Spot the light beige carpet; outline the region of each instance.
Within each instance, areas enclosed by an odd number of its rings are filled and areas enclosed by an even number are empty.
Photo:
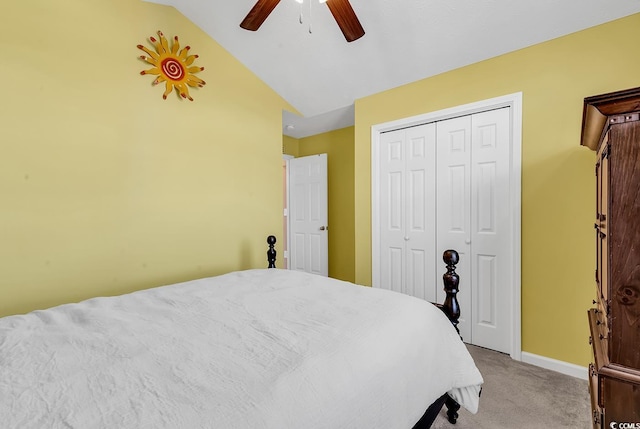
[[[591,427],[590,412],[590,402],[587,381],[513,360],[508,355],[469,345],[468,348],[485,380],[482,391],[478,413],[474,416],[464,409],[460,408],[458,422],[454,425],[447,422],[445,406],[432,427],[435,429],[561,429],[586,429]]]

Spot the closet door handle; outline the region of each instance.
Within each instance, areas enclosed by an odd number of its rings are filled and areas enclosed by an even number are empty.
[[[411,239],[407,236],[405,236],[404,239],[405,241],[409,241]]]

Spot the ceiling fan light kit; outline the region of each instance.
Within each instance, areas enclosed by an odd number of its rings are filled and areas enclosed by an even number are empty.
[[[326,3],[335,20],[348,43],[354,41],[364,36],[365,32],[352,7],[349,0],[319,0],[320,3]],[[251,31],[256,31],[280,2],[280,0],[258,0],[241,23],[239,27]],[[303,0],[295,0],[299,3],[303,3]]]

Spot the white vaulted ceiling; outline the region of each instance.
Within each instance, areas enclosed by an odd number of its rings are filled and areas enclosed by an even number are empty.
[[[305,0],[302,7],[304,24],[298,23],[301,7],[295,0],[282,0],[257,32],[250,32],[238,26],[257,0],[146,0],[174,7],[208,34],[300,112],[302,117],[289,112],[283,113],[283,133],[299,138],[353,124],[353,105],[355,100],[382,91],[626,16],[640,12],[640,0],[349,0],[366,32],[361,39],[347,43],[327,7],[316,0]],[[294,125],[293,129],[286,130],[288,124]],[[307,30],[312,23],[312,34]]]

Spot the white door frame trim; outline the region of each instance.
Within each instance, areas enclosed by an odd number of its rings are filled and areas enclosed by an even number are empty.
[[[379,232],[380,228],[378,212],[380,201],[379,193],[380,185],[378,174],[380,135],[385,132],[453,118],[505,107],[510,107],[511,117],[511,141],[512,145],[510,165],[511,192],[510,197],[510,210],[512,214],[511,234],[512,238],[511,249],[513,257],[513,266],[511,283],[512,287],[511,324],[511,349],[510,356],[515,360],[522,361],[521,320],[521,181],[522,159],[522,91],[502,96],[454,107],[410,117],[374,125],[371,128],[371,188],[372,261],[372,286],[378,286],[380,281],[380,241]]]
[[[290,206],[289,197],[289,176],[288,172],[289,168],[289,163],[288,161],[295,158],[295,156],[286,154],[282,154],[282,158],[286,165],[285,168],[286,172],[285,177],[285,189],[284,204],[287,208],[285,212],[283,209],[283,214],[286,219],[286,229],[285,233],[286,241],[286,249],[283,253],[283,259],[286,260],[286,265],[287,269],[290,269],[289,258],[288,250],[290,249],[290,230],[289,217],[288,210]]]

